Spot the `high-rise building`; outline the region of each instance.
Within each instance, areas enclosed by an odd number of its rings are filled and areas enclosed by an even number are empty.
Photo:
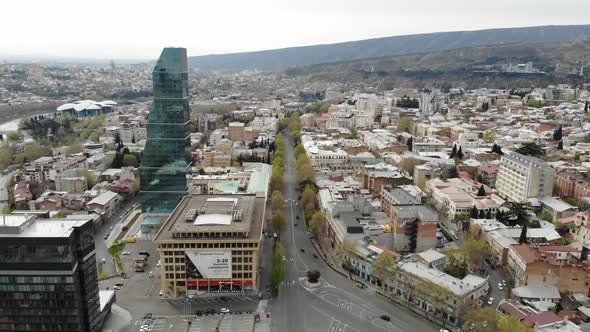
[[[100,307],[93,225],[91,220],[59,219],[38,219],[31,215],[0,215],[0,331],[58,331],[85,332],[100,331],[103,323]]]
[[[187,191],[186,171],[190,164],[190,147],[189,126],[190,118],[188,88],[187,57],[185,48],[165,48],[162,52],[152,73],[154,97],[153,104],[148,117],[147,130],[147,139],[140,167],[140,179],[142,199],[142,208],[143,212],[164,213],[172,212]]]
[[[555,171],[544,161],[534,157],[525,156],[515,152],[506,152],[502,157],[499,171],[496,181],[496,187],[501,195],[513,201],[522,203],[526,202],[529,198],[535,197],[552,196],[553,186],[555,178]]]

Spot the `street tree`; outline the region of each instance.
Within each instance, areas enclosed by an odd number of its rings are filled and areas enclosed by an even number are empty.
[[[373,263],[371,267],[373,275],[379,279],[383,281],[387,279],[387,274],[388,276],[389,271],[395,268],[395,260],[392,254],[388,251],[384,251]]]
[[[271,206],[273,211],[283,211],[285,207],[285,199],[281,192],[278,190],[274,191],[273,191],[271,199]]]
[[[279,287],[280,283],[285,279],[287,272],[286,266],[285,262],[283,258],[285,255],[285,249],[280,241],[275,241],[273,249],[273,254],[272,259],[269,279],[273,296],[278,296]]]
[[[320,275],[321,275],[319,270],[315,269],[311,270],[308,270],[306,274],[308,279],[308,282],[312,283],[316,283],[319,282]]]
[[[278,233],[280,233],[286,229],[287,224],[287,220],[283,211],[279,210],[275,212],[271,219],[271,223],[274,231]]]
[[[309,209],[309,208],[316,209],[317,207],[317,202],[316,193],[314,189],[311,185],[307,185],[304,190],[301,197],[301,203],[304,208]]]
[[[325,227],[326,223],[326,219],[324,215],[320,212],[316,211],[311,218],[309,225],[310,232],[319,240],[323,240],[323,231]]]
[[[498,321],[497,324],[498,332],[531,332],[534,330],[526,326],[519,321],[515,316],[508,315]]]

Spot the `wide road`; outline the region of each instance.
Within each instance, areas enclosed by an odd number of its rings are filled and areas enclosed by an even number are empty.
[[[300,192],[296,191],[294,147],[290,136],[285,135],[286,146],[285,153],[285,172],[283,194],[288,201],[287,214],[289,220],[287,230],[280,236],[287,253],[288,276],[285,284],[281,286],[278,298],[272,300],[272,330],[277,332],[324,331],[334,332],[363,331],[438,331],[438,327],[422,319],[400,306],[393,304],[379,296],[366,290],[355,287],[352,281],[331,269],[320,258],[313,258],[314,249],[306,233],[302,207],[297,203]],[[308,269],[318,269],[321,273],[322,287],[309,289],[304,286],[305,274]],[[383,313],[391,317],[391,321],[387,322],[379,318]]]
[[[119,234],[111,233],[111,229],[119,222],[121,217],[126,213],[127,209],[131,208],[133,205],[138,204],[141,196],[137,195],[126,201],[121,208],[120,208],[99,227],[95,231],[95,245],[96,259],[98,264],[102,264],[103,268],[103,272],[110,274],[115,274],[115,268],[114,263],[107,250],[105,235],[110,234],[111,237],[115,237]],[[107,262],[103,264],[101,260],[106,257]]]

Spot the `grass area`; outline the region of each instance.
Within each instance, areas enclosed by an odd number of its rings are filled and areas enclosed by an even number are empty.
[[[120,256],[123,251],[125,247],[126,242],[115,241],[108,249],[108,253],[115,259],[115,263],[120,271],[124,273],[124,266],[120,257]]]

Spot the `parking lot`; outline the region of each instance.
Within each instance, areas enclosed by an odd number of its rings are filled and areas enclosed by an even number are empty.
[[[250,332],[254,330],[255,318],[254,314],[212,314],[214,315],[190,316],[166,317],[154,317],[142,320],[140,325],[131,331],[150,332],[159,332],[163,331],[178,332],[184,332],[188,331],[193,332],[217,331],[222,332]]]

